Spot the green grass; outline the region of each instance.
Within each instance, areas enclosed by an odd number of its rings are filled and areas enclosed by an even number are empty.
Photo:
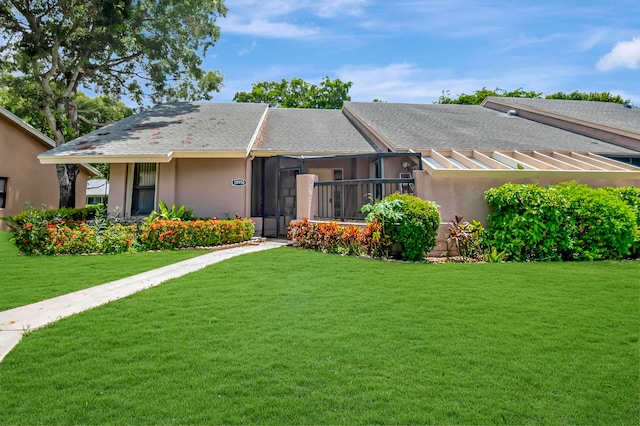
[[[9,309],[123,278],[204,254],[204,251],[189,251],[155,252],[110,255],[80,256],[20,256],[14,244],[9,241],[13,234],[9,232],[0,231],[0,311]]]
[[[638,424],[640,416],[639,361],[639,262],[501,264],[402,264],[342,257],[284,248],[237,257],[110,304],[67,319],[28,335],[0,365],[0,424],[503,424]]]

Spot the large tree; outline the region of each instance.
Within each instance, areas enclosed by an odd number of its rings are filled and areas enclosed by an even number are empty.
[[[78,127],[79,135],[81,136],[108,124],[125,118],[133,114],[134,110],[123,103],[105,95],[92,98],[79,91],[75,98],[78,109],[78,116],[79,120]],[[10,89],[10,85],[4,85],[14,78],[10,75],[0,76],[0,106],[8,110],[49,137],[54,137],[44,115],[40,109],[37,99],[32,96],[33,90],[29,90],[29,85],[17,90]],[[104,177],[109,178],[109,164],[91,164],[98,169]]]
[[[343,82],[338,79],[332,80],[325,76],[319,85],[311,84],[302,79],[294,78],[290,80],[283,79],[279,82],[261,82],[253,84],[251,92],[237,92],[232,99],[237,102],[268,103],[273,107],[290,108],[335,109],[340,109],[345,101],[351,100],[348,92],[353,82]]]
[[[142,104],[147,99],[153,103],[183,99],[210,99],[212,92],[219,90],[223,77],[216,71],[205,72],[202,67],[202,56],[218,40],[219,32],[215,18],[226,15],[226,8],[221,0],[0,0],[0,37],[5,41],[0,47],[0,71],[13,74],[15,90],[27,88],[38,103],[57,146],[79,136],[84,116],[80,113],[76,96],[79,88],[86,87],[98,93],[112,96],[118,99],[123,93]],[[78,170],[76,165],[57,165],[60,188],[60,206],[73,206],[75,202],[75,182]]]
[[[481,89],[475,90],[472,94],[460,93],[457,98],[450,97],[449,91],[443,91],[436,104],[454,104],[477,105],[481,104],[487,96],[502,97],[539,98],[543,98],[543,92],[527,91],[521,88],[510,91],[498,88],[494,90],[490,90],[485,87]],[[590,101],[611,102],[623,104],[629,103],[629,100],[624,100],[618,95],[612,95],[608,92],[592,92],[588,93],[584,92],[575,91],[568,94],[560,92],[544,96],[545,99],[556,99],[573,100]]]

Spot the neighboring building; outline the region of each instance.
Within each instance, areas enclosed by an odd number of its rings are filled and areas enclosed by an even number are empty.
[[[49,138],[20,119],[6,109],[0,108],[0,218],[10,217],[24,210],[27,204],[37,208],[44,206],[51,209],[58,208],[59,202],[59,188],[55,165],[43,165],[38,160],[38,155],[55,147],[54,142]],[[87,165],[80,165],[80,171],[77,178],[76,191],[77,207],[83,207],[85,203],[86,181],[88,177],[99,174],[97,170]],[[7,222],[0,220],[0,229],[8,229]]]
[[[86,205],[96,205],[100,204],[107,205],[108,199],[109,187],[109,183],[107,179],[96,178],[87,180],[86,191]]]
[[[348,219],[362,218],[360,206],[393,191],[408,192],[439,203],[444,222],[457,214],[485,221],[488,210],[483,196],[485,190],[509,181],[551,183],[572,179],[594,185],[637,185],[640,181],[640,169],[631,165],[640,158],[640,131],[627,124],[616,129],[608,118],[606,133],[591,134],[589,129],[602,129],[605,124],[581,118],[581,134],[571,125],[564,129],[557,107],[568,112],[591,109],[594,117],[608,107],[624,122],[640,126],[638,110],[620,105],[583,102],[592,105],[558,106],[548,99],[535,107],[538,116],[555,114],[555,121],[550,123],[525,117],[525,106],[518,106],[518,100],[500,98],[492,103],[482,106],[448,105],[425,105],[346,102],[342,110],[273,109],[263,104],[185,103],[166,104],[124,119],[39,156],[41,163],[82,162],[111,163],[108,210],[112,212],[117,207],[126,215],[146,215],[161,202],[192,207],[198,217],[231,217],[237,215],[254,218],[259,232],[267,236],[283,235],[289,221],[301,216]]]

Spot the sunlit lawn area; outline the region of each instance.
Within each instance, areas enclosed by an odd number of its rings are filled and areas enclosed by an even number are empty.
[[[639,376],[640,262],[493,264],[406,264],[351,258],[283,248],[237,257],[29,334],[0,365],[0,424],[524,424],[638,424],[640,400]],[[67,275],[75,274],[75,264],[70,264]]]
[[[9,241],[13,233],[0,231],[0,311],[46,299],[112,281],[167,265],[206,253],[202,251],[188,251],[154,252],[111,255],[87,256],[19,256],[15,245]]]

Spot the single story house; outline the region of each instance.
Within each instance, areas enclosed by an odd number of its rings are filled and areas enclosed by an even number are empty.
[[[57,209],[59,204],[59,188],[56,169],[54,164],[41,164],[38,160],[38,155],[55,147],[54,142],[49,138],[4,108],[0,108],[0,218],[11,217],[21,212],[29,205],[38,208],[45,206],[49,209]],[[85,203],[86,182],[89,177],[99,175],[98,171],[87,164],[79,164],[80,170],[77,178],[76,191],[76,207],[84,207]],[[0,220],[0,229],[9,229],[6,221]]]
[[[111,163],[108,211],[134,215],[147,215],[160,202],[191,207],[199,217],[253,217],[259,233],[266,236],[284,235],[288,221],[304,216],[322,219],[361,219],[360,207],[371,200],[396,191],[408,192],[440,204],[443,222],[457,214],[485,221],[488,213],[483,191],[506,182],[537,182],[545,184],[574,180],[596,186],[624,186],[640,184],[640,112],[634,107],[594,102],[535,100],[488,98],[482,106],[346,102],[341,110],[274,109],[262,104],[236,104],[191,102],[165,104],[149,109],[39,155],[41,163],[94,162]]]

